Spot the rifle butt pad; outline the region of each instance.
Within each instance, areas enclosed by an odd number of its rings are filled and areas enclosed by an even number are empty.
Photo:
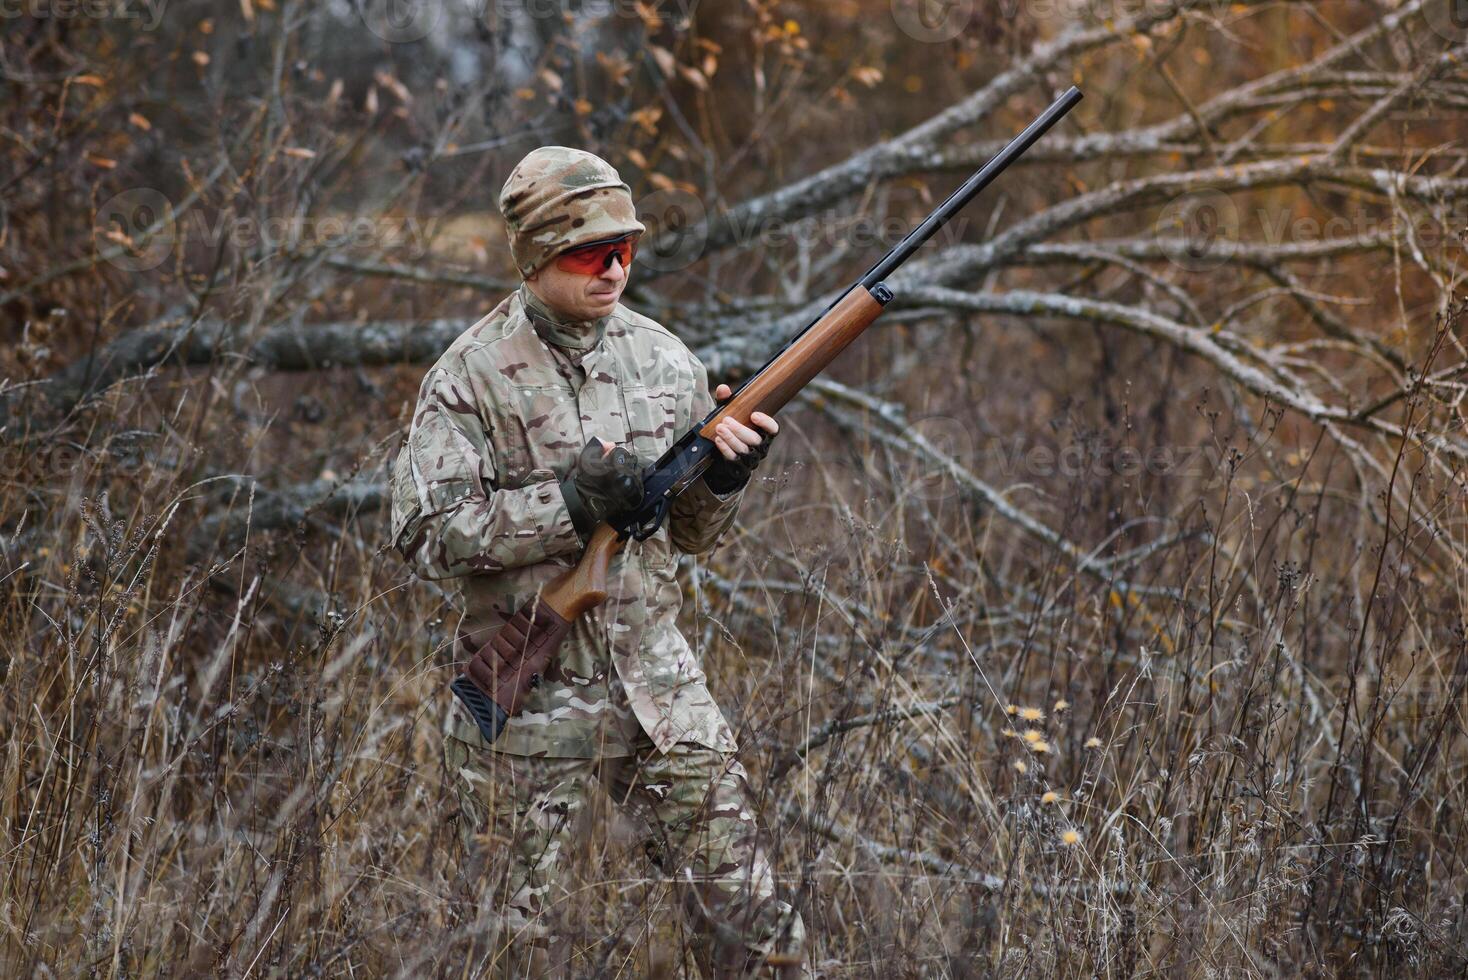
[[[530,694],[555,667],[556,653],[572,624],[545,603],[532,600],[514,614],[490,641],[474,652],[450,687],[468,710],[486,741],[493,742],[514,715],[519,713]]]
[[[508,722],[509,716],[501,707],[485,694],[466,676],[461,675],[449,687],[464,706],[476,724],[485,741],[492,743]]]

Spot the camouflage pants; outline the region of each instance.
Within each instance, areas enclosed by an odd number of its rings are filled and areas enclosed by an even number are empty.
[[[476,732],[458,726],[445,736],[445,762],[461,802],[463,832],[473,868],[500,858],[508,866],[485,899],[498,920],[492,960],[499,973],[517,976],[534,975],[548,968],[556,904],[564,894],[557,889],[557,866],[593,777],[647,828],[649,857],[673,880],[696,935],[693,950],[704,978],[758,975],[806,977],[803,961],[804,929],[799,913],[774,895],[774,877],[767,857],[758,843],[746,772],[735,756],[691,743],[677,743],[664,755],[645,737],[637,741],[635,756],[595,759],[527,757],[489,751]]]

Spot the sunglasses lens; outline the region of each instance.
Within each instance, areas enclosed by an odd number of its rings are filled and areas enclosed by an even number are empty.
[[[636,250],[635,240],[629,237],[612,242],[602,243],[571,249],[557,258],[557,267],[565,271],[586,275],[598,274],[610,267],[612,257],[616,256],[625,268],[630,262]]]

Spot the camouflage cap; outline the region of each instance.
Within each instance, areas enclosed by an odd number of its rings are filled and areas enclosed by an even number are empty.
[[[531,152],[516,165],[502,187],[498,205],[506,222],[512,256],[522,276],[529,277],[559,253],[580,244],[646,230],[637,219],[630,189],[611,165],[591,152],[560,146],[543,146]]]

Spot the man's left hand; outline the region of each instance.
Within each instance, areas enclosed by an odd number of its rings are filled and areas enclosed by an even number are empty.
[[[714,441],[725,459],[733,461],[739,456],[747,454],[764,441],[764,437],[754,429],[733,418],[725,418],[716,425]],[[749,420],[772,437],[778,432],[779,426],[775,419],[762,412],[753,412]],[[728,384],[719,384],[714,392],[715,399],[720,402],[727,400],[733,394]]]
[[[704,481],[716,494],[727,495],[743,487],[766,454],[779,427],[773,418],[763,412],[753,412],[750,419],[753,424],[764,430],[764,434],[732,418],[724,418],[716,425],[714,442],[723,458],[714,460],[705,473]],[[713,394],[718,401],[725,401],[732,395],[728,384],[719,384]]]

